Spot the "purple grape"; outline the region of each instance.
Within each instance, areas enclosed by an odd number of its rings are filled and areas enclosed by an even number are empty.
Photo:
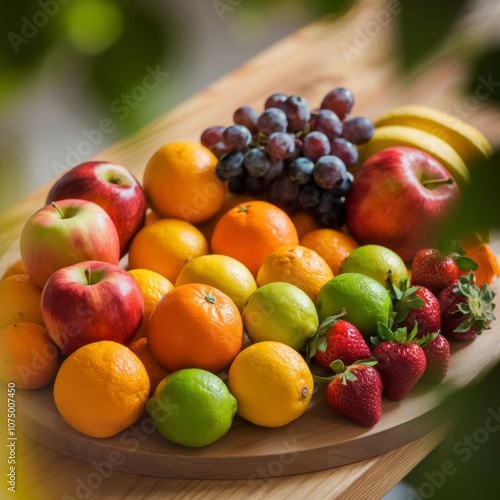
[[[291,181],[287,175],[282,175],[282,176],[273,180],[269,186],[267,193],[268,198],[271,203],[281,204],[286,207],[291,207],[298,206],[299,189],[299,185]]]
[[[339,157],[345,164],[348,169],[353,166],[357,163],[359,155],[358,151],[355,145],[344,138],[336,138],[330,142],[331,148],[330,154]]]
[[[229,149],[223,141],[220,141],[211,146],[210,149],[214,155],[218,158],[219,158],[223,155],[230,151],[229,150]]]
[[[295,142],[294,148],[294,152],[291,154],[289,159],[292,161],[297,158],[302,156],[302,150],[303,144],[302,140],[296,137],[294,137],[294,144]]]
[[[236,177],[229,179],[228,184],[228,189],[231,193],[238,194],[244,194],[246,190],[246,183],[245,185],[246,177],[246,173],[243,171],[241,174]]]
[[[344,225],[346,216],[345,205],[342,199],[327,191],[323,191],[321,194],[319,203],[314,207],[313,211],[316,222],[322,227],[326,227],[330,228],[339,229]]]
[[[347,175],[347,170],[345,164],[339,157],[331,155],[324,155],[316,161],[313,173],[314,179],[319,186],[324,189],[327,190],[337,187],[343,182]]]
[[[275,93],[268,97],[266,101],[265,102],[264,108],[266,109],[274,107],[281,109],[283,109],[283,105],[286,100],[288,96],[286,94],[280,93]]]
[[[302,130],[307,126],[311,117],[311,114],[309,106],[306,100],[301,96],[294,95],[287,98],[283,105],[283,109],[287,117],[288,123],[288,130],[295,132]]]
[[[299,194],[299,202],[303,209],[310,209],[315,207],[319,204],[321,196],[322,190],[314,181],[312,181],[302,186],[301,186]]]
[[[210,149],[217,143],[222,141],[222,135],[225,127],[221,126],[213,126],[204,130],[201,136],[200,141],[202,145]]]
[[[261,149],[257,148],[251,148],[245,153],[244,162],[245,167],[249,175],[253,177],[261,177],[269,173],[271,167],[271,163],[268,157]]]
[[[341,136],[354,144],[358,145],[363,144],[369,141],[373,135],[374,131],[374,126],[371,120],[365,117],[357,117],[344,121],[344,128]]]
[[[299,157],[294,160],[288,167],[288,175],[291,180],[299,185],[303,185],[311,181],[312,177],[312,173],[314,169],[315,165],[313,161],[305,157]]]
[[[317,131],[312,131],[307,134],[303,139],[303,145],[302,147],[303,155],[308,158],[315,162],[322,156],[330,154],[330,143],[327,137],[324,133]]]
[[[339,87],[330,91],[323,99],[320,107],[323,109],[328,109],[336,113],[340,120],[344,120],[346,116],[350,113],[354,104],[354,97],[351,91],[347,89]]]
[[[286,132],[288,124],[286,115],[285,115],[284,111],[278,108],[272,107],[267,109],[259,116],[258,121],[258,131],[262,133],[267,136],[269,136],[274,132]]]
[[[257,177],[247,176],[245,179],[245,190],[248,194],[258,196],[265,194],[269,187],[269,181],[263,177]]]
[[[294,152],[295,148],[295,144],[294,137],[288,133],[282,132],[273,132],[269,137],[268,142],[266,146],[266,152],[274,159],[284,159],[289,157]]]
[[[343,127],[342,121],[339,118],[334,112],[328,109],[321,109],[314,113],[311,120],[311,130],[323,132],[328,138],[331,141],[336,138],[341,136]]]
[[[256,134],[258,130],[257,123],[259,115],[257,111],[253,108],[249,106],[242,106],[235,111],[233,115],[233,120],[235,124],[241,125],[246,127],[252,134]]]
[[[283,160],[276,160],[270,159],[271,165],[270,163],[270,168],[267,174],[266,173],[263,177],[268,180],[273,180],[281,176],[282,173],[284,169],[284,164]]]
[[[344,179],[340,185],[330,190],[329,191],[336,196],[340,198],[345,198],[351,187],[353,182],[354,176],[351,172],[348,171],[345,178]]]
[[[252,135],[250,131],[245,127],[241,125],[231,125],[224,130],[223,134],[223,138],[224,142],[229,149],[232,150],[242,151],[251,143],[252,139]]]
[[[244,155],[241,151],[231,151],[220,157],[216,167],[216,173],[218,177],[222,180],[228,180],[240,176],[244,171],[243,167]]]

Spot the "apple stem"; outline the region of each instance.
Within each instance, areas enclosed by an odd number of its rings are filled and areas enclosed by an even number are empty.
[[[87,281],[90,286],[91,282],[91,269],[87,267],[86,269],[85,267],[85,274]]]
[[[441,185],[453,184],[454,180],[450,177],[451,178],[441,179],[433,179],[425,180],[421,181],[423,186],[425,187],[432,188],[438,187]]]
[[[64,213],[62,211],[54,201],[50,203],[58,212],[62,219],[65,219]]]

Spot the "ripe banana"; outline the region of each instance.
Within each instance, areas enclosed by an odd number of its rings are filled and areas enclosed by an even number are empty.
[[[433,134],[446,142],[457,151],[468,167],[490,156],[492,152],[492,148],[485,136],[476,128],[455,116],[431,107],[420,105],[405,105],[391,110],[379,117],[375,122],[376,127],[397,125],[413,127]]]
[[[379,151],[386,148],[396,146],[404,146],[413,147],[425,151],[439,161],[448,171],[460,188],[462,189],[469,183],[469,172],[464,162],[457,152],[444,140],[428,132],[408,126],[390,125],[376,127],[373,135],[370,141],[363,145],[358,146],[359,156],[358,164],[362,164],[368,158]]]

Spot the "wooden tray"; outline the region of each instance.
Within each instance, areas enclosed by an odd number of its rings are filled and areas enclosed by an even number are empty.
[[[444,396],[476,379],[500,359],[500,325],[496,321],[491,329],[473,341],[453,341],[451,366],[447,378],[437,386],[418,384],[407,398],[398,403],[384,398],[382,419],[373,428],[368,429],[347,420],[333,412],[325,401],[324,386],[317,386],[310,407],[300,418],[283,427],[274,429],[259,427],[236,417],[232,427],[224,437],[212,445],[199,449],[192,449],[170,443],[156,431],[151,418],[146,414],[131,428],[111,438],[94,439],[77,432],[64,422],[54,405],[51,386],[35,391],[18,391],[16,395],[18,416],[20,429],[29,436],[50,448],[105,469],[111,466],[115,470],[139,474],[182,479],[245,479],[266,478],[322,470],[351,463],[390,451],[426,434],[450,417],[439,404]],[[493,288],[498,292],[498,279]]]
[[[428,433],[448,418],[437,406],[446,394],[476,379],[500,359],[499,326],[497,321],[489,332],[470,342],[454,342],[450,371],[444,382],[432,390],[420,385],[402,402],[384,401],[382,420],[371,429],[366,429],[337,416],[324,401],[323,387],[317,387],[311,406],[303,416],[285,427],[274,429],[260,428],[237,418],[229,432],[219,441],[203,449],[190,449],[171,444],[155,432],[147,415],[128,431],[108,439],[92,439],[71,429],[57,413],[49,387],[36,391],[17,391],[16,398],[19,429],[45,446],[99,467],[167,478],[204,479],[263,479],[327,469],[375,456],[398,447]],[[265,96],[277,91],[305,95],[313,106],[334,86],[345,86],[352,89],[357,98],[355,114],[374,118],[392,106],[416,102],[448,110],[463,101],[462,84],[467,61],[458,53],[443,51],[434,63],[422,68],[411,82],[403,82],[395,67],[390,28],[379,31],[348,60],[341,50],[341,43],[355,44],[358,36],[384,7],[382,1],[362,0],[357,8],[339,22],[328,20],[316,22],[292,35],[168,113],[132,137],[99,153],[95,159],[114,161],[125,165],[140,179],[147,160],[163,143],[175,140],[198,140],[200,133],[206,126],[229,123],[234,109],[246,103],[261,110]],[[32,213],[41,206],[50,186],[44,186],[4,213],[0,221],[0,272],[18,257],[18,238],[23,224]],[[461,40],[487,40],[497,32],[495,17],[490,15],[491,3],[477,10],[463,27]],[[484,132],[492,144],[500,145],[499,112],[481,106],[469,113],[468,121]]]

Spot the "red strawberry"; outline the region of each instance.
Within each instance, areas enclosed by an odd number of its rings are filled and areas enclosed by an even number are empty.
[[[349,365],[358,360],[367,358],[372,355],[371,350],[360,332],[352,323],[339,319],[345,312],[325,319],[309,342],[307,348],[307,359],[313,358],[318,365],[325,370],[329,371],[333,371],[330,365],[333,361],[340,359],[345,365]]]
[[[426,369],[421,380],[429,382],[438,383],[444,379],[447,373],[450,361],[450,346],[448,340],[443,335],[438,334],[434,339],[422,348],[425,354],[426,360]]]
[[[417,286],[406,289],[406,282],[402,282],[400,290],[392,284],[391,294],[393,301],[393,309],[395,313],[394,321],[400,328],[405,327],[410,330],[414,327],[416,322],[418,328],[416,336],[420,338],[426,335],[434,333],[439,331],[441,327],[441,311],[439,302],[436,296],[428,289],[422,286]]]
[[[456,240],[453,240],[439,243],[438,248],[427,248],[419,250],[413,259],[411,272],[412,274],[412,285],[420,285],[427,288],[436,295],[443,289],[453,283],[465,271],[475,270],[478,266],[471,258],[464,257],[465,253]]]
[[[441,308],[442,333],[446,336],[464,340],[472,339],[490,327],[490,324],[495,318],[493,311],[496,305],[492,302],[495,295],[489,286],[484,283],[480,289],[474,282],[474,273],[462,276],[451,285],[445,288],[438,297]]]
[[[428,343],[436,334],[418,339],[416,337],[417,329],[416,325],[408,335],[406,328],[399,328],[394,332],[384,324],[379,322],[378,327],[378,336],[371,339],[376,346],[372,353],[378,362],[377,368],[381,374],[384,385],[384,395],[392,400],[399,401],[406,397],[426,370],[426,359],[424,351],[419,344]]]
[[[373,366],[377,362],[373,360],[358,361],[346,368],[340,359],[332,362],[332,367],[336,374],[330,381],[326,389],[326,399],[330,406],[338,413],[364,426],[371,427],[380,420],[382,411],[382,381],[379,373]]]

